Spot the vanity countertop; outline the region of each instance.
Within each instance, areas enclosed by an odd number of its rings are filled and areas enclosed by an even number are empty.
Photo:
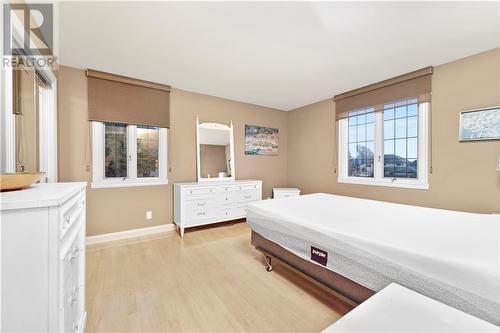
[[[67,182],[65,183],[47,183],[35,184],[25,189],[21,190],[5,192],[0,193],[0,211],[33,208],[58,206],[87,186],[87,182]]]

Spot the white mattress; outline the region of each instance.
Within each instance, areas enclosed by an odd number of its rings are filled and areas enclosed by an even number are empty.
[[[376,332],[495,332],[500,333],[500,327],[488,323],[482,320],[424,296],[392,282],[391,284],[338,320],[321,333]]]
[[[381,290],[392,282],[396,282],[422,294],[498,325],[500,324],[500,214],[475,214],[404,205],[325,194],[313,194],[304,196],[262,201],[250,204],[247,211],[247,221],[251,228],[262,236],[281,245],[302,258],[310,260],[311,245],[328,252],[328,262],[326,267],[355,281],[375,291]]]

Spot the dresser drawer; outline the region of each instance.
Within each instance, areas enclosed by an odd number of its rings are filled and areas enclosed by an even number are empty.
[[[217,187],[216,192],[220,193],[224,193],[231,192],[237,189],[237,187],[233,185],[223,185],[225,186],[221,186]]]
[[[77,283],[68,286],[63,295],[62,311],[62,315],[61,317],[63,321],[62,327],[64,328],[64,332],[77,332],[81,331],[80,324],[80,320],[82,316],[83,310],[83,291]]]
[[[67,288],[69,284],[74,283],[78,279],[80,267],[85,263],[82,263],[84,251],[83,239],[84,235],[84,229],[82,223],[79,228],[74,234],[70,234],[71,238],[64,241],[61,247],[61,253],[59,269],[60,269],[60,277],[61,285],[63,289]]]
[[[192,221],[196,221],[200,220],[216,218],[218,214],[218,210],[216,206],[212,207],[208,207],[200,208],[189,210],[186,213],[187,218],[187,222]]]
[[[232,209],[232,217],[237,218],[247,217],[246,216],[247,206],[245,205],[241,205]]]
[[[220,197],[220,202],[222,205],[226,205],[231,204],[234,202],[234,196],[235,194],[231,192],[226,192],[228,193],[221,193],[219,199]]]
[[[215,193],[215,189],[211,187],[203,187],[201,188],[188,188],[183,191],[184,194],[189,197],[189,196],[198,195],[208,194]]]
[[[199,199],[189,200],[186,201],[186,209],[191,210],[195,209],[193,210],[204,208],[213,207],[217,206],[217,197],[212,197]]]
[[[85,192],[80,192],[62,205],[60,209],[59,226],[60,232],[59,232],[61,239],[65,234],[71,227],[81,216],[84,212],[85,208]]]
[[[257,190],[253,190],[251,191],[241,191],[235,192],[235,201],[238,202],[247,202],[260,200],[260,192]]]
[[[255,190],[259,189],[260,188],[260,184],[241,184],[243,185],[239,185],[235,186],[235,189],[240,191]]]

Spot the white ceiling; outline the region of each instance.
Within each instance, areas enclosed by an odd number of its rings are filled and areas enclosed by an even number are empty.
[[[325,99],[339,93],[430,65],[437,65],[500,46],[500,2],[230,2],[60,2],[59,55],[61,64],[81,68],[91,68],[171,85],[177,88],[280,109],[288,110]]]

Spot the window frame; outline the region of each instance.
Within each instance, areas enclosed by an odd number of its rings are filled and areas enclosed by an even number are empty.
[[[429,150],[428,146],[429,138],[429,114],[430,102],[418,103],[418,164],[417,178],[413,179],[407,178],[394,178],[384,177],[383,126],[383,111],[375,112],[374,157],[374,178],[362,177],[348,176],[348,118],[338,120],[338,183],[343,183],[365,185],[405,188],[426,190],[429,189],[428,176],[428,156]]]
[[[127,124],[127,177],[121,178],[122,177],[105,178],[105,127],[103,122],[92,121],[92,179],[91,188],[98,188],[127,187],[141,186],[164,185],[168,185],[168,172],[167,159],[168,149],[168,129],[159,127],[158,166],[158,177],[137,177],[137,125]]]

